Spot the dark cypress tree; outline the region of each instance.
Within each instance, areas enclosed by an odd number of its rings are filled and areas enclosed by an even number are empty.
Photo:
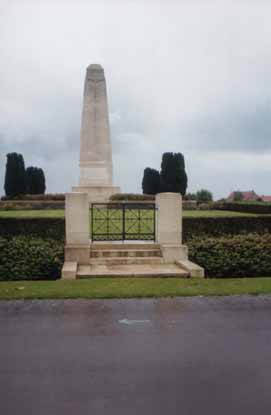
[[[39,194],[44,194],[46,189],[46,182],[45,175],[43,169],[39,168]]]
[[[37,194],[38,185],[37,168],[31,166],[26,169],[26,190],[27,194]]]
[[[6,170],[5,177],[4,189],[5,189],[6,196],[10,197],[14,197],[25,193],[26,189],[26,180],[24,160],[22,154],[12,153],[8,153],[7,156]]]
[[[176,153],[168,152],[163,154],[162,159],[160,177],[160,192],[174,192],[182,194],[183,197],[186,193],[188,178],[187,180],[187,175],[185,171],[185,165],[184,156],[180,153]]]
[[[163,192],[174,192],[175,171],[173,156],[173,152],[167,152],[163,154],[162,159],[160,175],[160,191]]]
[[[185,195],[187,187],[188,181],[187,175],[185,169],[185,162],[183,154],[179,153],[175,153],[174,156],[176,172],[176,184],[175,191],[179,193],[183,196]]]
[[[43,170],[39,168],[31,166],[26,169],[26,185],[27,193],[30,194],[44,194],[46,189],[45,182],[45,178]]]
[[[143,194],[151,194],[155,195],[159,192],[160,184],[160,176],[158,171],[154,169],[148,167],[144,169],[144,173],[142,182],[142,186]]]

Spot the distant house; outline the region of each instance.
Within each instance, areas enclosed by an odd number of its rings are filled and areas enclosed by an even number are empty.
[[[266,196],[262,195],[261,197],[260,195],[260,199],[264,202],[270,202],[271,204],[271,196]]]
[[[241,200],[246,201],[256,201],[261,199],[262,198],[258,195],[252,190],[253,191],[235,191],[230,194],[227,199],[227,201],[233,201],[239,198],[240,194],[242,195],[241,198]]]

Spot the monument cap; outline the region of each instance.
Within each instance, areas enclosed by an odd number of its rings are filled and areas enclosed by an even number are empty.
[[[93,80],[104,80],[104,71],[103,67],[99,64],[90,64],[87,68],[87,78]]]

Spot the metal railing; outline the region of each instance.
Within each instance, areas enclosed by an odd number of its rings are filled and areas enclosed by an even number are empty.
[[[143,202],[112,202],[110,203],[92,203],[90,211],[91,219],[91,237],[92,241],[114,241],[137,240],[155,241],[156,217],[156,212],[155,203]]]

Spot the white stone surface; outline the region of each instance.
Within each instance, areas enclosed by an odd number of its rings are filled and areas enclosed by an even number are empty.
[[[182,244],[182,198],[180,194],[167,192],[169,193],[160,193],[156,195],[157,219],[157,237],[158,243],[163,244]]]
[[[65,261],[72,262],[76,262],[79,264],[87,264],[89,263],[90,253],[90,245],[88,244],[81,245],[79,244],[66,244],[65,247]]]
[[[89,204],[88,197],[87,193],[67,193],[65,203],[65,214],[66,236],[66,244],[72,244],[89,245]]]
[[[161,193],[156,196],[157,220],[157,241],[160,245],[164,263],[174,263],[184,270],[188,272],[190,277],[204,277],[204,269],[196,264],[188,260],[188,247],[182,244],[182,198],[180,194],[174,193]]]
[[[188,250],[187,246],[179,244],[167,244],[163,243],[165,244],[161,244],[161,250],[163,258],[166,263],[173,263],[180,260],[187,260],[188,258]]]
[[[165,263],[173,263],[178,260],[184,259],[185,261],[188,257],[188,250],[186,246],[182,245],[182,199],[180,194],[174,193],[161,193],[156,195],[157,219],[157,242],[160,243],[163,258]]]
[[[112,151],[111,146],[108,109],[106,83],[103,68],[99,65],[93,64],[88,66],[85,79],[81,129],[80,140],[80,177],[79,186],[93,186],[97,185],[112,186]]]
[[[73,192],[80,192],[87,193],[88,195],[88,199],[89,203],[98,203],[102,202],[103,203],[108,202],[108,201],[110,197],[111,196],[116,193],[120,193],[121,189],[117,186],[73,186],[72,189]]]
[[[99,167],[95,167],[89,166],[91,167],[81,167],[80,170],[80,185],[83,186],[88,186],[92,183],[97,186],[99,183],[102,187],[105,183],[109,183],[111,179],[110,179],[108,170],[106,166]]]
[[[204,268],[203,268],[196,264],[188,260],[181,260],[176,262],[177,266],[178,265],[183,269],[189,272],[190,276],[190,277],[199,278],[204,278]]]
[[[76,279],[77,270],[78,266],[77,267],[77,262],[75,262],[65,261],[65,262],[62,268],[62,273],[61,275],[62,279]]]

